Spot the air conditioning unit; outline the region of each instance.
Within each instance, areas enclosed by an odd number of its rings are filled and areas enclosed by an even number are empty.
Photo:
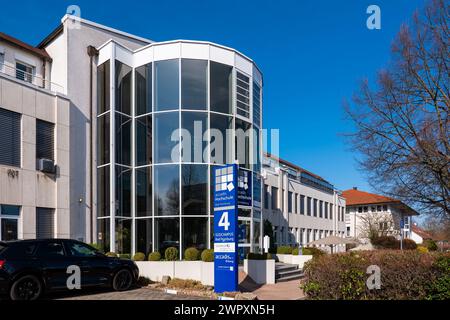
[[[47,159],[38,159],[37,162],[37,170],[41,171],[42,172],[49,173],[53,174],[56,173],[56,167],[53,160]]]

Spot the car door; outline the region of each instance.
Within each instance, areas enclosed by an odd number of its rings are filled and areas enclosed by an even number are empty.
[[[93,248],[79,241],[66,241],[65,244],[67,251],[72,258],[78,262],[82,270],[82,285],[91,286],[95,286],[105,284],[108,282],[109,278],[108,274],[111,267],[110,260],[105,256]]]
[[[68,267],[74,263],[74,262],[71,258],[67,256],[63,245],[60,240],[47,240],[41,242],[37,248],[36,257],[39,262],[46,285],[47,289],[60,289],[67,288],[67,279],[69,275],[67,273]]]

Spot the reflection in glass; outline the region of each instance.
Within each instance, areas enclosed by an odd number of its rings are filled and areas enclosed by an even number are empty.
[[[18,238],[18,220],[16,219],[12,219],[2,218],[1,221],[1,232],[2,236],[1,241],[8,241],[17,240]]]
[[[154,179],[155,187],[154,185],[155,207],[155,215],[164,216],[179,215],[179,165],[161,165],[154,167]]]
[[[110,166],[106,166],[97,169],[97,216],[101,217],[102,216],[110,216]]]
[[[115,110],[122,112],[122,113],[130,115],[131,113],[131,75],[132,77],[131,67],[128,66],[116,60],[115,67],[115,83],[116,87],[115,102],[116,106]]]
[[[132,169],[116,165],[116,184],[115,186],[116,190],[115,194],[116,200],[115,198],[116,211],[115,216],[124,216],[128,217],[131,216],[131,170]]]
[[[177,162],[179,159],[179,154],[178,150],[172,151],[179,147],[178,140],[172,141],[172,135],[174,134],[174,138],[178,138],[180,136],[173,133],[179,128],[179,112],[170,112],[168,113],[162,113],[154,115],[155,119],[155,142],[154,147],[155,157],[154,161],[157,163],[166,163]],[[172,159],[172,152],[174,152],[174,159]]]
[[[97,165],[99,166],[110,162],[110,113],[104,115],[97,118]]]
[[[152,214],[152,167],[146,167],[144,168],[139,168],[135,170],[136,178],[135,176],[136,182],[136,216],[151,216]]]
[[[240,166],[245,168],[250,169],[250,143],[253,133],[251,130],[251,125],[248,123],[239,119],[235,119],[236,131],[236,142],[235,146],[236,158],[239,162]]]
[[[170,247],[176,247],[180,252],[180,245],[179,241],[180,231],[179,218],[156,218],[155,221],[155,249],[159,251],[163,258],[166,249]]]
[[[152,237],[152,219],[137,219],[136,222],[136,252],[141,252],[147,255],[152,252],[152,246],[153,242]]]
[[[213,111],[230,114],[232,113],[232,100],[231,96],[232,72],[232,67],[230,66],[211,61],[210,64],[210,107],[211,111]]]
[[[210,150],[211,162],[221,164],[229,163],[233,163],[232,154],[232,134],[233,122],[232,117],[211,113],[210,116],[211,138]]]
[[[170,60],[159,61],[155,62],[155,111],[178,109],[179,107],[179,59],[174,59]]]
[[[259,246],[260,244],[261,238],[260,240],[261,234],[261,222],[257,220],[253,220],[253,244]]]
[[[207,147],[207,143],[203,139],[203,135],[207,130],[207,113],[199,112],[182,112],[182,128],[188,131],[190,136],[190,140],[184,141],[183,139],[181,154],[183,162],[194,162],[199,163],[206,162],[207,159],[203,159],[203,153]],[[181,133],[184,135],[184,132]]]
[[[183,253],[188,248],[193,247],[197,248],[200,252],[207,248],[207,226],[208,218],[183,218],[182,222],[183,248]]]
[[[98,219],[97,222],[97,239],[101,249],[104,252],[110,252],[110,220],[109,218],[107,219]]]
[[[136,67],[135,76],[135,91],[136,115],[146,114],[152,112],[152,64],[150,63],[137,68]]]
[[[247,220],[238,220],[238,227],[239,233],[238,231],[239,237],[239,243],[244,243],[249,244],[250,242],[250,228],[251,222]]]
[[[130,117],[126,116],[116,113],[115,124],[115,159],[116,163],[127,165],[131,165],[131,125],[132,121]]]
[[[207,183],[208,174],[207,169],[207,165],[182,165],[182,198],[183,200],[182,215],[205,215],[207,212],[207,194],[208,190]]]
[[[135,119],[136,133],[136,165],[140,166],[152,163],[152,116],[144,116]]]
[[[116,253],[123,254],[131,254],[131,229],[132,219],[115,219],[115,245]]]
[[[207,100],[207,61],[203,60],[189,59],[181,59],[181,74],[182,102],[182,108],[187,109],[191,109],[206,110]]]
[[[110,61],[108,60],[97,68],[97,116],[105,112],[110,109]]]

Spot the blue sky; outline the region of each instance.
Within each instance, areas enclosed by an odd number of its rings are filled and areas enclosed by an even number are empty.
[[[207,40],[235,48],[255,60],[264,74],[264,128],[280,128],[280,156],[324,177],[341,189],[357,186],[361,189],[370,190],[363,176],[356,168],[355,155],[350,150],[340,134],[352,130],[351,124],[344,119],[342,104],[343,98],[350,98],[362,77],[372,78],[378,70],[388,63],[390,56],[390,45],[401,24],[408,21],[415,9],[423,7],[424,0],[352,0],[330,1],[320,0],[298,1],[270,0],[248,1],[241,0],[149,1],[74,1],[19,1],[2,2],[2,18],[0,22],[0,31],[35,45],[57,26],[68,5],[75,4],[81,6],[81,17],[157,41],[176,39]],[[367,30],[366,25],[366,7],[376,3],[381,9],[381,30]]]

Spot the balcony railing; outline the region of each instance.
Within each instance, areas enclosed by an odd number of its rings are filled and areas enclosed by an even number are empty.
[[[43,78],[35,75],[13,67],[5,64],[0,63],[0,74],[6,75],[17,79],[21,81],[29,83],[35,86],[55,92],[64,93],[64,88],[60,85]]]

